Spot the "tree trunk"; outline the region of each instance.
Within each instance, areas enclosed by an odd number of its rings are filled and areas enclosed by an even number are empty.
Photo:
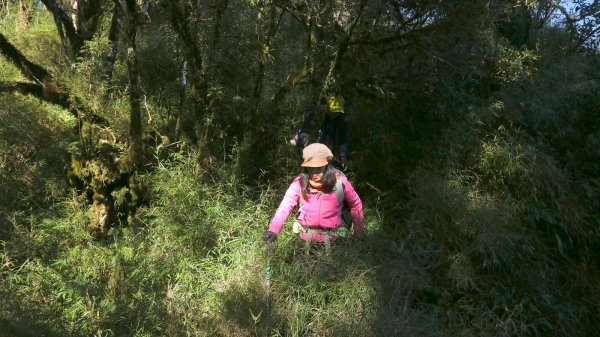
[[[191,142],[198,145],[198,138],[196,133],[205,114],[207,105],[207,85],[204,73],[204,62],[201,51],[192,33],[192,28],[189,24],[191,16],[191,10],[190,5],[179,0],[170,2],[171,21],[174,28],[183,43],[186,71],[189,82],[189,95],[186,94],[185,88],[183,88],[180,111],[177,122],[178,126],[178,133],[180,133]],[[186,102],[189,96],[191,98],[192,114],[188,113]]]
[[[359,7],[358,12],[351,23],[347,32],[339,44],[336,52],[331,64],[319,97],[318,102],[321,102],[321,98],[324,98],[331,87],[334,84],[336,76],[339,71],[344,56],[350,45],[353,32],[361,18],[365,6],[368,0],[362,0]],[[324,118],[325,109],[318,108],[313,123],[313,127],[317,125],[321,125]]]
[[[57,1],[51,0],[41,0],[44,5],[52,12],[56,26],[64,46],[67,44],[65,40],[66,39],[70,47],[70,51],[73,53],[71,56],[75,54],[74,52],[78,51],[83,44],[83,42],[78,35],[72,20],[70,16],[66,13],[61,5]]]
[[[215,27],[212,42],[212,46],[213,52],[216,47],[220,39],[221,33],[220,35],[222,17],[229,4],[229,0],[222,0],[219,7],[217,9],[215,16]]]
[[[63,6],[65,5],[54,0],[41,0],[44,5],[52,12],[59,34],[64,46],[66,38],[70,47],[70,52],[71,56],[75,56],[79,55],[81,49],[86,41],[91,40],[97,31],[102,13],[101,1],[75,1],[73,4],[74,13],[71,17]]]
[[[129,138],[129,153],[131,161],[133,165],[133,170],[141,168],[143,164],[142,131],[143,133],[141,113],[141,93],[136,51],[136,40],[138,21],[137,5],[134,0],[127,0],[127,9],[125,31],[126,29],[126,62],[128,71],[129,89],[130,111]]]
[[[112,14],[110,30],[109,31],[108,39],[111,47],[105,61],[105,66],[103,70],[104,76],[107,80],[111,81],[114,66],[118,52],[118,48],[119,42],[122,13],[119,9],[119,5],[114,5]]]
[[[283,13],[277,13],[277,8],[272,1],[268,8],[268,17],[263,11],[264,5],[262,0],[259,4],[259,11],[257,15],[257,40],[259,41],[258,50],[259,51],[256,77],[254,81],[254,87],[249,118],[242,117],[242,124],[244,128],[237,165],[244,176],[255,178],[260,171],[261,163],[264,163],[270,152],[274,147],[274,131],[272,127],[266,127],[267,121],[276,117],[274,111],[266,111],[260,112],[262,90],[265,73],[265,66],[271,57],[270,53],[271,43],[278,29]],[[265,21],[268,26],[266,34],[263,35],[262,31]]]
[[[132,199],[128,193],[129,175],[120,173],[117,158],[119,154],[118,148],[114,146],[114,142],[106,142],[103,138],[106,129],[107,121],[91,112],[82,105],[77,97],[71,97],[68,93],[58,89],[59,85],[55,81],[51,74],[42,67],[30,61],[0,33],[0,53],[19,68],[22,74],[34,82],[0,83],[0,92],[20,92],[57,105],[69,110],[76,117],[80,140],[80,147],[73,153],[71,170],[68,174],[70,180],[81,191],[83,195],[91,204],[90,213],[92,221],[90,228],[93,233],[103,235],[120,220],[127,221],[119,218],[119,214],[127,214],[132,205],[123,202],[119,207],[115,206],[113,194],[117,192],[125,199]]]

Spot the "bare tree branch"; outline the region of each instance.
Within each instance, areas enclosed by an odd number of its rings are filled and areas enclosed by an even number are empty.
[[[52,76],[42,67],[36,64],[31,62],[15,47],[8,41],[4,35],[0,33],[0,53],[3,55],[16,66],[27,79],[38,82],[38,83],[43,84],[46,79]]]
[[[56,82],[50,73],[41,66],[30,61],[13,45],[9,42],[3,34],[0,34],[0,54],[13,63],[21,72],[26,78],[31,80],[36,83],[16,82],[2,82],[0,85],[0,92],[10,93],[17,92],[27,95],[30,95],[42,100],[62,107],[70,112],[74,116],[79,119],[81,112],[91,122],[102,125],[108,125],[107,121],[103,118],[95,114],[84,107],[77,98],[70,97],[69,93],[58,89]]]
[[[0,93],[13,93],[17,92],[26,95],[31,95],[43,100],[45,99],[44,94],[44,89],[42,85],[33,83],[25,82],[0,82]]]

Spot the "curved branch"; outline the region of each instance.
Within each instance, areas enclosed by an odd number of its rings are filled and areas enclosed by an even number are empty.
[[[0,82],[0,93],[13,93],[17,92],[26,95],[31,95],[40,99],[44,99],[44,89],[42,85],[33,83],[23,82]]]
[[[93,113],[83,106],[80,101],[76,98],[72,100],[68,94],[64,93],[47,91],[47,88],[40,84],[25,82],[0,82],[0,93],[19,93],[23,95],[31,96],[46,102],[60,106],[71,113],[75,118],[80,119],[80,112],[84,112],[84,115],[88,121],[94,124],[105,126],[109,124],[106,119]]]
[[[367,0],[362,0],[360,4],[359,8],[355,17],[351,23],[348,31],[339,44],[337,49],[334,54],[333,60],[331,61],[328,73],[326,77],[325,82],[321,90],[319,101],[321,100],[320,98],[325,96],[326,92],[329,90],[337,72],[339,71],[343,57],[346,52],[351,44],[351,40],[354,30],[358,23],[361,18],[365,5],[366,7]],[[324,115],[321,113],[321,109],[318,109],[317,114],[317,121],[321,121]]]
[[[25,95],[29,95],[50,103],[55,104],[69,111],[74,116],[79,119],[81,112],[90,122],[102,125],[108,125],[106,119],[95,114],[84,106],[77,98],[70,97],[70,93],[58,90],[56,82],[50,73],[41,66],[30,61],[13,45],[9,42],[3,34],[0,34],[0,54],[16,66],[24,76],[35,83],[19,82],[0,82],[0,92],[9,93],[18,92]]]
[[[576,31],[575,25],[576,19],[571,16],[566,8],[555,1],[550,1],[550,5],[555,8],[557,9],[565,16],[567,25],[573,34],[577,34],[577,29]]]
[[[42,67],[36,64],[31,62],[13,45],[8,41],[4,35],[0,33],[0,54],[4,55],[4,56],[16,66],[26,78],[30,80],[35,81],[41,84],[45,82],[46,79],[51,78],[51,75]]]
[[[282,1],[275,1],[275,6],[281,8],[283,12],[284,11],[288,13],[298,22],[303,25],[304,28],[307,29],[307,23],[305,19],[298,13],[293,10],[297,8],[292,8],[289,3],[285,3]]]
[[[277,91],[270,99],[268,111],[272,111],[285,97],[291,90],[299,84],[303,84],[307,82],[303,80],[315,70],[307,67],[303,67],[297,71],[291,76],[288,79]],[[314,66],[314,68],[320,68],[326,64],[326,63],[330,62],[333,56],[322,59],[321,62]]]

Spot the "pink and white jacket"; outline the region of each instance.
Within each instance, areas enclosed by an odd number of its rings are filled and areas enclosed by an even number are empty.
[[[299,210],[298,220],[304,227],[324,229],[334,229],[339,227],[343,224],[341,216],[342,212],[342,208],[339,203],[335,190],[328,193],[318,192],[311,193],[307,195]],[[278,234],[288,216],[301,199],[301,187],[300,178],[298,175],[293,181],[287,190],[269,226],[269,230]],[[344,199],[350,209],[355,234],[360,235],[364,234],[364,228],[363,224],[364,218],[361,200],[353,187],[346,177],[338,174],[338,179],[342,179],[344,190]],[[313,240],[323,242],[323,234],[313,234]],[[300,239],[306,240],[306,233],[300,232]],[[335,236],[331,236],[331,240],[335,240]]]

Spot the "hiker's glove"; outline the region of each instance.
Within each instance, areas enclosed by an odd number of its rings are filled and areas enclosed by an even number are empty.
[[[266,231],[264,235],[263,236],[263,241],[267,242],[265,243],[270,243],[274,242],[277,238],[277,234],[271,231]]]
[[[341,171],[346,173],[347,172],[349,171],[349,167],[347,162],[342,161],[341,166],[340,164],[341,168]]]
[[[301,131],[298,134],[298,141],[297,146],[298,146],[303,149],[305,147],[309,144],[310,140],[310,137],[308,133]]]

